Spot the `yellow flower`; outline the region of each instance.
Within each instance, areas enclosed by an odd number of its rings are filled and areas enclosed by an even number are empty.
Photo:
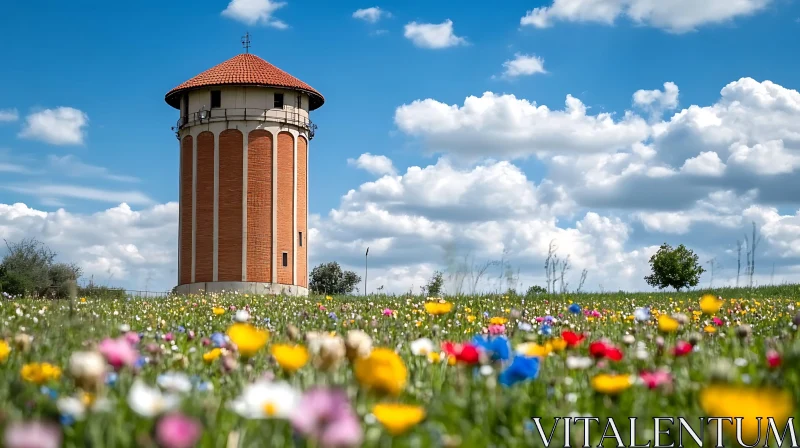
[[[665,315],[661,315],[658,319],[658,324],[659,330],[663,332],[670,333],[677,331],[678,327],[680,325],[678,321],[670,317]]]
[[[489,322],[494,325],[504,325],[508,321],[506,318],[500,317],[492,317]]]
[[[617,395],[630,387],[632,383],[629,375],[619,374],[600,374],[591,379],[591,384],[594,390],[600,393],[608,395]]]
[[[326,300],[333,300],[333,299],[332,297],[328,295],[327,297],[326,295]]]
[[[553,345],[549,343],[543,346],[535,343],[521,343],[516,348],[516,352],[524,355],[528,357],[538,357],[543,358],[550,354],[553,348]]]
[[[408,371],[401,357],[391,349],[385,348],[375,348],[367,357],[357,358],[354,363],[354,373],[356,378],[362,386],[368,389],[372,389],[393,395],[398,395],[405,387],[408,375]]]
[[[61,369],[58,367],[48,363],[31,363],[23,366],[20,372],[21,377],[26,381],[40,385],[52,380],[56,380],[60,378],[61,374]]]
[[[425,302],[425,308],[428,313],[432,315],[441,315],[449,313],[453,309],[453,304],[442,300],[443,301],[429,302]]]
[[[221,349],[217,348],[214,348],[214,349],[208,352],[203,354],[203,358],[204,362],[209,363],[209,364],[218,359],[221,355]]]
[[[467,318],[468,322],[471,323],[475,321],[476,317],[473,315],[468,315]]]
[[[373,407],[372,412],[375,417],[387,430],[391,435],[400,435],[421,422],[425,417],[425,410],[420,406],[386,403],[379,403]]]
[[[711,325],[708,325],[704,327],[704,332],[711,334],[716,333],[716,329],[715,327]]]
[[[80,301],[81,303],[85,303],[86,302],[86,298],[81,298]]]
[[[434,364],[440,363],[439,362],[441,361],[441,357],[440,353],[436,352],[431,352],[427,354],[428,361]]]
[[[0,340],[0,362],[5,362],[9,356],[11,349],[8,343],[4,340]]]
[[[706,314],[712,315],[719,311],[723,303],[724,302],[711,294],[705,294],[701,299],[699,303],[701,310]]]
[[[228,329],[227,334],[231,341],[236,345],[239,352],[243,357],[251,357],[267,343],[269,335],[267,331],[256,328],[249,324],[243,323],[235,323]]]
[[[784,428],[789,418],[793,415],[794,403],[791,394],[785,391],[770,388],[760,389],[727,385],[711,385],[701,391],[699,399],[701,407],[709,417],[717,417],[734,416],[743,418],[741,425],[743,443],[752,443],[758,438],[759,428],[757,417],[762,417],[761,427],[761,440],[766,440],[766,433],[768,429],[767,418],[772,417],[776,426],[780,431]],[[731,435],[735,434],[736,427],[729,422],[726,422],[725,430]]]
[[[567,342],[564,339],[560,338],[556,338],[558,339],[553,340],[552,345],[554,351],[559,352],[563,351],[567,346]]]
[[[224,314],[225,311],[224,308],[220,307],[213,307],[212,311],[214,315],[220,315]]]
[[[271,353],[281,367],[285,370],[292,373],[304,366],[309,361],[309,354],[306,348],[301,345],[276,344],[271,347]]]

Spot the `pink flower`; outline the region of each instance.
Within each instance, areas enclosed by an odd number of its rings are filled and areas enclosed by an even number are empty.
[[[358,417],[353,410],[348,401],[344,391],[337,389],[327,389],[318,387],[309,390],[303,396],[299,405],[291,418],[292,425],[297,431],[307,437],[318,441],[322,447],[344,447],[359,446],[363,438],[363,433]]]
[[[139,356],[138,352],[123,338],[112,339],[107,337],[98,345],[98,351],[103,355],[107,362],[117,370],[121,369],[124,366],[133,366]]]
[[[125,333],[124,337],[127,342],[131,345],[135,345],[139,343],[140,339],[138,334],[137,333],[132,331],[129,331]]]
[[[689,342],[683,341],[677,341],[675,346],[673,350],[673,354],[677,357],[678,356],[683,356],[687,355],[692,352],[693,346]]]
[[[62,435],[60,427],[54,424],[35,421],[30,422],[18,422],[10,424],[6,429],[4,434],[3,445],[7,448],[57,448],[61,446],[62,440]]]
[[[383,315],[386,316],[391,316],[393,313],[394,312],[390,309],[387,308],[383,310]]]
[[[715,325],[718,326],[722,326],[724,323],[720,318],[716,317],[715,316],[712,320]]]
[[[535,319],[537,323],[540,323],[544,321],[544,318],[542,317],[536,317],[536,319]]]
[[[155,431],[156,440],[161,447],[166,448],[190,448],[194,446],[200,438],[202,431],[201,424],[196,420],[178,413],[165,416],[159,420],[156,426]]]
[[[164,337],[165,341],[170,342],[174,340],[174,335],[170,332],[164,335]]]
[[[238,308],[234,305],[230,305],[229,307],[230,311],[236,311],[237,309]]]
[[[776,368],[780,366],[782,362],[782,358],[778,352],[774,350],[769,350],[766,354],[766,360],[769,368]]]
[[[651,389],[654,389],[661,385],[668,385],[672,383],[672,378],[670,372],[659,370],[654,372],[645,371],[640,373],[640,377],[645,384]]]
[[[506,329],[504,325],[492,324],[490,324],[488,328],[489,333],[492,335],[501,335],[505,334]]]

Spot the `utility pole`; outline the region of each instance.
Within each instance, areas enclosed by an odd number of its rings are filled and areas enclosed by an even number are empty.
[[[367,293],[367,288],[368,268],[368,259],[369,247],[367,247],[365,255],[365,279],[364,294],[366,297]]]

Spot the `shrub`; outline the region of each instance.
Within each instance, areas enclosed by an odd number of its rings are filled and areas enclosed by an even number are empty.
[[[328,262],[330,263],[320,264],[311,271],[309,285],[310,290],[315,293],[339,295],[352,293],[361,279],[354,271],[343,271],[337,262]]]

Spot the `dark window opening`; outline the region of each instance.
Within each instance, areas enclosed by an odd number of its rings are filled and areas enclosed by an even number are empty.
[[[288,267],[288,254],[287,252],[283,252],[282,255],[282,266],[284,267]]]
[[[299,246],[302,247],[303,245],[303,233],[301,232],[299,232]]]
[[[274,108],[278,109],[282,109],[284,106],[284,95],[281,93],[276,93],[274,96]]]
[[[188,95],[183,95],[181,101],[181,112],[182,124],[185,124],[184,125],[188,123]]]
[[[211,93],[211,108],[220,108],[221,106],[221,91],[217,90],[212,90]]]
[[[302,107],[302,102],[301,95],[297,95],[296,100],[296,108],[301,109]]]

